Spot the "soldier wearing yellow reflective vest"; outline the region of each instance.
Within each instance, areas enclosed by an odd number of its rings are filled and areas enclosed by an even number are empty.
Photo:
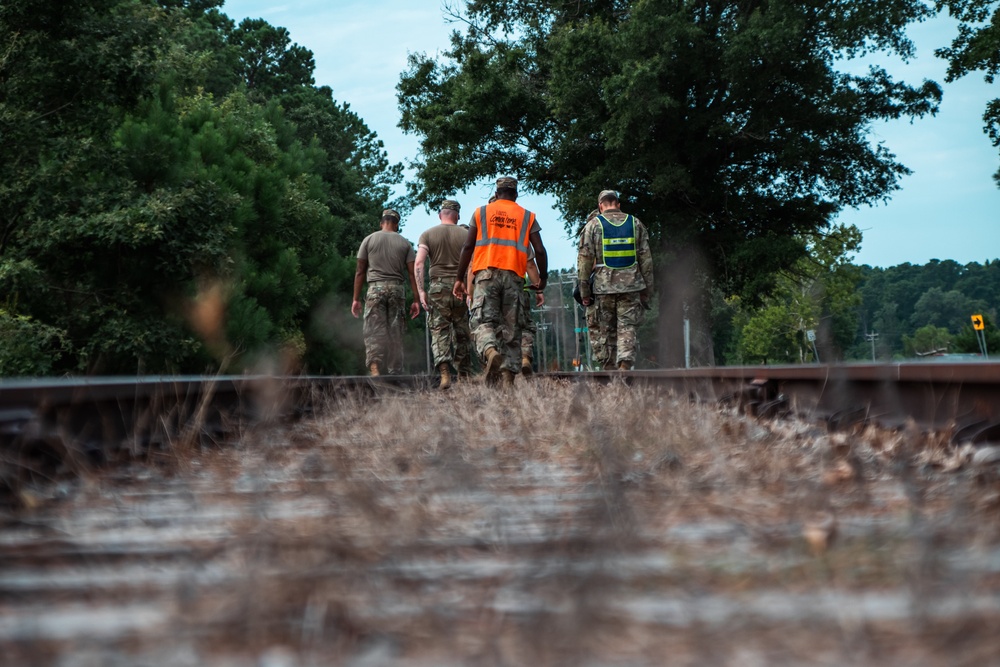
[[[588,327],[594,356],[604,370],[631,370],[636,359],[636,330],[643,318],[653,287],[653,270],[647,230],[637,218],[621,211],[617,192],[605,189],[598,197],[599,214],[587,222],[580,237],[578,252],[578,276],[581,299],[587,310]]]

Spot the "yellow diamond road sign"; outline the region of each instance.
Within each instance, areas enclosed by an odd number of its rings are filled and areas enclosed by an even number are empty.
[[[981,314],[976,314],[971,316],[972,323],[975,330],[984,330],[984,323],[983,318]]]

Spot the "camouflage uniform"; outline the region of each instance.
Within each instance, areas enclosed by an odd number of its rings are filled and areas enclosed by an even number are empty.
[[[653,287],[653,271],[647,231],[640,221],[633,216],[636,258],[633,266],[615,269],[605,265],[603,253],[603,229],[599,216],[588,221],[580,237],[578,256],[578,276],[582,298],[593,297],[594,301],[587,309],[587,320],[594,357],[604,369],[614,369],[623,364],[630,368],[634,365],[636,357],[636,330],[645,315],[640,296],[651,294]],[[615,208],[605,210],[602,216],[615,224],[625,221],[628,215]],[[593,272],[593,295],[587,282]],[[605,197],[606,191],[601,193],[601,198]]]
[[[362,241],[357,254],[358,266],[355,276],[355,289],[352,313],[356,305],[360,311],[359,293],[362,281],[367,283],[367,291],[364,300],[363,334],[365,343],[366,365],[374,375],[387,371],[392,375],[403,372],[403,337],[406,326],[406,282],[408,277],[414,290],[413,269],[415,254],[412,244],[396,232],[400,216],[393,209],[385,209],[380,220],[380,230],[368,235]],[[419,310],[419,304],[415,300],[411,310],[415,315]]]
[[[471,357],[471,329],[469,321],[469,312],[464,300],[456,299],[452,293],[454,278],[436,278],[431,280],[427,291],[428,303],[432,309],[428,313],[432,352],[435,368],[445,361],[453,364],[461,377],[472,374]]]
[[[390,374],[398,374],[402,372],[403,358],[403,336],[406,324],[406,300],[405,287],[401,282],[381,281],[369,283],[365,298],[363,330],[366,350],[366,367],[377,363],[379,368],[386,368]]]
[[[521,337],[520,342],[522,359],[532,360],[535,335],[537,330],[536,325],[531,315],[531,303],[534,298],[534,293],[525,287],[521,290],[520,313],[520,319]]]
[[[434,367],[440,370],[443,364],[453,365],[460,376],[468,376],[472,374],[471,355],[471,333],[468,308],[464,299],[456,299],[452,294],[462,250],[468,235],[468,227],[446,221],[445,212],[453,213],[453,221],[457,222],[460,211],[460,203],[454,200],[447,199],[442,202],[439,217],[442,223],[422,232],[418,241],[417,282],[422,282],[424,264],[428,265],[429,284],[426,294],[428,324]]]
[[[493,226],[516,232],[523,239],[529,239],[529,247],[543,253],[539,238],[540,227],[534,214],[516,203],[517,180],[510,177],[502,177],[497,180],[496,196],[482,210],[487,213],[487,207],[510,209],[502,216],[479,219],[475,213],[470,222],[470,239],[474,236],[477,240],[471,264],[474,272],[472,301],[470,309],[474,343],[487,371],[487,383],[499,376],[509,385],[521,369],[521,336],[524,288],[524,270],[519,274],[510,268],[510,258],[498,255],[502,269],[488,264],[497,247],[514,245],[511,239],[498,243],[490,237],[497,232],[479,228],[479,224]],[[492,346],[500,358],[499,367],[490,364],[491,356],[486,354]],[[540,279],[544,285],[546,264],[542,261],[537,268],[542,272]],[[538,247],[533,243],[532,238],[539,239]],[[522,217],[521,222],[510,216]]]
[[[524,278],[510,271],[488,268],[476,273],[474,279],[474,294],[471,310],[471,322],[476,349],[481,358],[484,358],[487,348],[494,347],[504,356],[503,368],[515,373],[520,372],[521,346],[521,307],[524,284]]]

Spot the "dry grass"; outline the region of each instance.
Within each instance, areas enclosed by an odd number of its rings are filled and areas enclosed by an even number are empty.
[[[668,394],[614,383],[605,387],[537,379],[506,393],[469,382],[450,391],[347,396],[330,402],[316,417],[289,426],[272,423],[247,430],[236,447],[200,451],[179,476],[200,511],[231,502],[242,510],[226,524],[227,538],[200,547],[194,565],[221,568],[227,575],[209,587],[172,593],[170,642],[152,634],[112,648],[152,660],[173,656],[181,645],[201,664],[479,664],[487,665],[726,664],[982,664],[1000,654],[1000,636],[985,630],[1000,621],[1000,575],[994,562],[1000,552],[1000,485],[995,468],[971,469],[968,452],[952,450],[939,435],[869,429],[832,435],[816,425],[796,421],[758,422],[725,409],[693,404]],[[121,483],[108,479],[101,491],[105,498]]]

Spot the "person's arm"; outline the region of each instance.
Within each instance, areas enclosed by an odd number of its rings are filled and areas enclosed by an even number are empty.
[[[474,253],[477,234],[477,230],[474,225],[470,225],[469,233],[463,246],[456,276],[456,281],[453,287],[453,296],[457,299],[463,299],[468,292],[466,288],[464,277],[468,271]]]
[[[594,256],[589,236],[590,227],[588,223],[581,234],[579,243],[578,254],[578,282],[581,300],[584,306],[590,306],[593,302],[593,296],[590,290],[590,276],[593,270],[594,260]]]
[[[647,305],[649,299],[653,292],[654,282],[654,273],[651,252],[649,245],[648,232],[642,223],[637,223],[637,250],[639,269],[646,287],[640,293],[640,299],[643,305]]]
[[[538,276],[538,284],[532,288],[540,291],[545,289],[547,281],[547,253],[540,236],[540,233],[536,231],[531,233],[529,237],[530,242],[535,254],[535,262],[537,266]]]
[[[528,278],[529,284],[535,292],[535,303],[536,307],[540,307],[544,305],[544,292],[536,287],[539,285],[539,271],[533,259],[530,259],[527,263],[526,273]]]
[[[411,305],[410,312],[411,319],[414,319],[420,315],[420,299],[416,280],[415,278],[414,261],[409,261],[407,264],[407,268],[414,300]]]
[[[357,265],[354,281],[353,296],[351,311],[353,316],[357,318],[361,315],[362,309],[362,304],[360,300],[361,289],[364,282],[368,266],[367,259],[358,258]]]
[[[536,288],[539,283],[539,278],[540,278],[538,269],[533,259],[528,259],[526,271],[527,277],[530,285]]]
[[[416,255],[414,266],[415,279],[418,290],[420,304],[425,310],[430,311],[427,301],[427,295],[424,289],[425,281],[425,262],[428,256],[429,248],[425,245],[419,245]]]

